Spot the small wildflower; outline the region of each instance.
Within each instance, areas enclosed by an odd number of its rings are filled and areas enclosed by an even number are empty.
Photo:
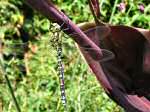
[[[144,9],[145,9],[143,4],[139,4],[138,8],[142,14],[143,12],[144,14]]]
[[[117,5],[117,6],[119,10],[119,11],[124,12],[125,12],[126,6],[127,5],[123,2],[121,2],[121,3]]]
[[[35,45],[31,45],[29,46],[32,52],[35,53],[37,52],[38,48],[39,47]]]

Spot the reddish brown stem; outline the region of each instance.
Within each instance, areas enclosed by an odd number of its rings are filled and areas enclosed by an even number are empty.
[[[100,14],[101,16],[100,12],[99,1],[97,0],[88,0],[90,9],[95,20],[96,25],[100,26],[103,25],[101,26],[105,25],[100,19]]]
[[[71,36],[78,44],[79,45],[82,47],[88,47],[94,49],[94,51],[89,51],[90,55],[96,60],[97,60],[101,59],[102,55],[101,49],[88,38],[74,23],[66,16],[63,12],[59,11],[58,10],[52,3],[51,1],[45,0],[26,0],[27,4],[31,6],[31,7],[35,9],[45,16],[49,18],[52,22],[54,22],[58,23],[66,34],[71,35]]]

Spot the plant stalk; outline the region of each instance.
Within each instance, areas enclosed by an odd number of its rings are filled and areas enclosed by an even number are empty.
[[[57,9],[50,0],[26,0],[26,3],[31,6],[31,7],[35,9],[48,18],[53,22],[54,22],[61,26],[61,28],[66,34],[71,36],[81,47],[85,47],[86,49],[86,47],[94,49],[95,50],[89,50],[89,53],[93,59],[98,60],[100,60],[102,56],[102,53],[100,48],[84,34],[77,25],[76,25],[62,12]]]
[[[2,74],[3,74],[9,89],[11,95],[14,103],[16,107],[17,112],[21,112],[21,110],[16,98],[12,87],[9,79],[5,70],[3,57],[2,48],[2,44],[0,39],[0,64],[2,72]]]

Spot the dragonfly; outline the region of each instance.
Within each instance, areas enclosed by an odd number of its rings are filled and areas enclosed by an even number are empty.
[[[66,96],[65,89],[64,69],[65,69],[63,63],[62,57],[63,53],[63,47],[62,49],[63,45],[62,38],[64,36],[62,32],[59,30],[61,29],[56,27],[56,29],[50,30],[50,31],[52,35],[50,38],[49,42],[48,42],[44,40],[38,40],[42,42],[40,43],[43,44],[44,49],[45,48],[51,49],[52,46],[56,52],[57,57],[58,71],[59,74],[58,75],[60,83],[60,88],[62,104],[63,104],[66,109],[67,104],[67,100]],[[7,41],[9,42],[5,42],[3,49],[4,49],[4,52],[9,52],[9,50],[11,50],[10,52],[13,53],[12,57],[17,57],[18,52],[19,53],[23,53],[26,49],[26,46],[27,48],[28,46],[30,50],[30,44],[33,42],[27,42],[23,43],[19,42],[11,42]],[[105,49],[102,49],[102,51],[104,54],[104,58],[100,60],[102,62],[113,59],[114,58],[114,54],[110,51]],[[99,28],[95,28],[104,36],[105,36],[105,33],[102,33],[103,29],[105,30],[105,27],[97,27]],[[85,34],[94,30],[95,29],[90,29],[92,30],[85,31]],[[89,48],[85,48],[87,53],[88,53]],[[71,37],[74,34],[70,34]],[[20,50],[21,49],[23,50]]]
[[[124,91],[131,92],[133,93],[130,88],[134,81],[131,79],[135,77],[129,76],[123,71],[125,71],[129,74],[135,69],[132,67],[134,62],[135,62],[133,57],[137,55],[136,52],[130,52],[130,48],[135,47],[131,44],[130,43],[129,38],[124,38],[120,37],[123,36],[120,34],[116,35],[114,34],[115,30],[120,26],[116,27],[113,27],[116,29],[113,29],[108,26],[91,26],[90,28],[88,27],[81,27],[81,29],[95,44],[101,48],[103,56],[100,60],[95,60],[97,61],[101,64],[103,68],[105,73],[114,74],[113,79],[114,77],[121,81],[116,85],[120,88],[123,88],[122,85],[126,86],[124,87],[126,88],[122,90]],[[63,44],[62,39],[63,35],[61,35],[61,31],[57,29],[57,30],[52,31],[52,40],[50,40],[49,44],[45,44],[44,42],[41,42],[47,46],[44,46],[50,48],[51,45],[56,50],[57,54],[58,71],[59,73],[58,78],[59,76],[60,83],[61,99],[64,106],[66,109],[67,104],[67,100],[66,96],[65,89],[64,69],[62,57],[63,53],[62,46],[63,48]],[[145,66],[148,64],[145,64],[149,58],[148,57],[150,53],[149,48],[150,47],[146,45],[142,45],[144,46],[141,54],[144,56],[142,62],[137,63],[138,65],[141,64],[140,66]],[[93,49],[87,46],[85,47],[80,47],[79,45],[79,49],[81,50],[81,52],[85,58],[88,58],[91,57],[88,51],[90,50],[91,51]],[[13,43],[16,44],[11,48],[17,48],[19,47],[19,43]],[[29,43],[24,43],[23,46],[23,48],[27,45],[31,44]],[[127,57],[131,57],[129,59],[130,61],[128,62],[126,58],[125,58],[127,54]],[[135,89],[139,94],[141,93],[140,91],[142,90]],[[132,42],[134,41],[138,41],[139,39],[138,40],[133,38]],[[73,33],[68,36],[70,36],[77,35]],[[94,59],[92,59],[90,58],[90,59],[92,63]],[[88,59],[86,63],[90,63]],[[122,64],[122,66],[118,66],[118,65]],[[142,39],[138,42],[140,43]],[[131,70],[129,69],[130,67],[131,69]],[[124,45],[126,44],[127,46]]]
[[[64,35],[61,30],[63,30],[60,28],[64,25],[63,24],[59,27],[55,24],[54,23],[53,30],[51,30],[52,34],[52,36],[50,40],[50,46],[51,46],[56,50],[57,54],[58,71],[59,73],[60,88],[61,96],[62,103],[63,105],[65,110],[67,110],[67,101],[65,89],[65,85],[64,72],[64,68],[62,58],[63,52],[62,48],[63,50],[62,46],[63,48],[62,38]]]

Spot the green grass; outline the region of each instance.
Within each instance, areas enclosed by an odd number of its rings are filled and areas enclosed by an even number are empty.
[[[57,70],[57,63],[56,54],[55,50],[51,47],[49,47],[49,40],[52,35],[49,29],[50,22],[42,16],[34,12],[33,18],[32,22],[31,20],[25,21],[24,26],[25,30],[30,33],[30,47],[36,46],[37,50],[34,52],[30,49],[28,53],[28,60],[24,60],[12,59],[6,62],[7,68],[6,70],[13,86],[17,99],[21,108],[22,112],[63,112],[63,106],[61,102],[58,73]],[[78,49],[77,49],[73,40],[67,38],[63,38],[63,60],[65,68],[65,84],[67,99],[68,112],[123,112],[123,109],[110,99],[108,97],[105,93],[101,86],[96,79],[94,75],[90,71],[86,63],[82,58]],[[142,14],[138,9],[139,0],[135,0],[133,4],[131,0],[126,0],[127,4],[127,10],[123,13],[119,12],[114,6],[115,0],[113,3],[111,0],[107,0],[103,2],[101,9],[102,15],[101,19],[106,22],[111,21],[112,24],[122,24],[135,26],[150,29],[150,15],[150,5],[143,0],[139,2],[145,4],[145,13]],[[0,37],[5,41],[5,37],[13,38],[17,35],[19,38],[19,32],[18,25],[21,25],[23,16],[22,10],[20,8],[22,5],[22,1],[18,0],[0,0]],[[86,0],[67,0],[66,2],[62,2],[62,0],[55,0],[55,2],[59,7],[59,8],[63,9],[66,13],[75,23],[79,23],[91,20],[93,19],[88,7]],[[3,103],[3,112],[16,112],[15,106],[13,102],[9,91],[4,78],[1,72],[0,77],[0,104]],[[17,67],[21,61],[25,62],[29,69],[28,74],[26,75],[21,74]],[[120,3],[120,0],[117,1]],[[114,10],[112,14],[113,8]]]

